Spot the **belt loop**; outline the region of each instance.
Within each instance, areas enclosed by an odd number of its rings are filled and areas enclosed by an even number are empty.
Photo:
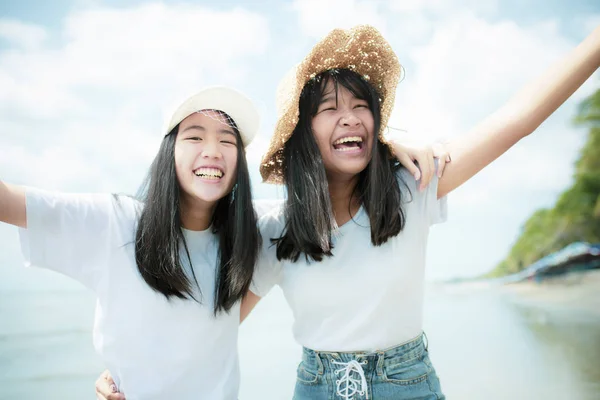
[[[423,341],[425,346],[425,350],[428,351],[428,346],[429,342],[426,334],[423,330]]]
[[[385,356],[383,352],[378,352],[378,359],[377,363],[376,368],[377,375],[381,377],[383,374],[383,368],[384,360]]]
[[[314,354],[317,362],[318,368],[318,373],[319,375],[323,375],[324,371],[324,368],[320,353],[316,351],[314,351]]]

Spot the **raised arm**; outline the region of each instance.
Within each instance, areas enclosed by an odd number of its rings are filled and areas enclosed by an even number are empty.
[[[453,140],[447,144],[447,149],[452,159],[439,182],[437,196],[441,198],[464,183],[505,152],[522,138],[530,134],[580,87],[600,66],[600,27],[597,27],[588,37],[566,56],[551,67],[543,74],[526,86],[497,111],[485,119],[467,134]]]
[[[0,182],[0,221],[6,223],[14,225],[23,228],[27,228],[26,209],[26,203],[25,190],[21,187],[7,184],[1,181]]]

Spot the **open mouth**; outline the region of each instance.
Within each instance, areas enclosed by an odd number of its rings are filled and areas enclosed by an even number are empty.
[[[353,151],[359,150],[363,148],[363,141],[362,137],[356,136],[351,136],[345,137],[336,140],[333,144],[334,149],[338,151]]]
[[[202,167],[193,171],[194,174],[198,177],[205,179],[213,180],[217,180],[221,179],[224,175],[224,173],[221,169],[217,168],[209,167]]]

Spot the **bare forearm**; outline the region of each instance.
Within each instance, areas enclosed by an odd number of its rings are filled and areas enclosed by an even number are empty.
[[[447,145],[447,151],[451,156],[452,162],[447,165],[445,172],[438,185],[438,198],[443,197],[467,181],[504,153],[522,138],[522,129],[511,122],[506,122],[493,118],[489,118],[461,137],[451,141]]]
[[[575,92],[600,66],[600,27],[597,27],[590,35],[567,55],[550,67],[541,75],[527,85],[514,96],[499,112],[499,117],[506,120],[519,121],[522,137],[532,132]]]
[[[579,88],[600,66],[600,28],[596,28],[592,34],[560,61],[551,67],[543,74],[526,86],[502,107],[483,121],[468,133],[450,142],[446,147],[452,159],[439,183],[438,190],[438,197],[442,197],[464,183],[523,138],[531,133]]]
[[[22,187],[7,184],[1,181],[0,182],[0,221],[24,228],[27,228],[25,191]]]

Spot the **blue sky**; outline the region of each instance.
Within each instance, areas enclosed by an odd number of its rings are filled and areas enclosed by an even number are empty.
[[[593,1],[507,1],[485,0],[332,1],[189,2],[28,0],[0,3],[0,180],[57,190],[79,192],[101,191],[135,193],[157,149],[162,126],[171,106],[205,85],[226,84],[239,88],[257,101],[263,117],[260,135],[248,152],[257,198],[277,197],[277,188],[259,184],[258,163],[275,123],[275,93],[279,79],[310,50],[311,46],[332,28],[367,23],[375,25],[391,43],[407,73],[399,87],[391,125],[406,130],[410,137],[423,142],[460,135],[504,102],[523,85],[584,38],[600,21],[600,5]],[[492,268],[505,256],[526,218],[537,208],[552,205],[557,195],[571,183],[574,162],[586,131],[571,125],[577,102],[600,86],[596,74],[537,131],[449,197],[449,221],[431,231],[427,276],[431,279],[476,275]],[[15,270],[21,261],[17,247],[6,245],[15,242],[16,229],[0,225],[0,262]]]

